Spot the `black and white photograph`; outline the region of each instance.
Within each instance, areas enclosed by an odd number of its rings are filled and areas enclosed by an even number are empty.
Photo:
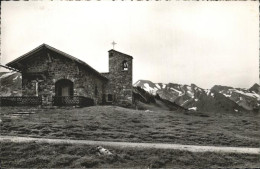
[[[0,90],[0,168],[143,168],[148,169],[157,168],[260,168],[260,98],[259,11],[259,1],[132,1],[128,0],[100,1],[43,1],[1,1]]]

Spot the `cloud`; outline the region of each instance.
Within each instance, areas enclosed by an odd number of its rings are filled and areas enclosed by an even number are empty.
[[[189,2],[149,2],[145,3],[131,2],[2,2],[2,34],[1,51],[2,55],[1,62],[4,64],[31,50],[41,44],[45,43],[72,55],[86,62],[101,72],[108,72],[108,56],[107,51],[112,48],[111,41],[117,41],[115,49],[134,56],[134,82],[140,79],[148,79],[152,81],[166,83],[171,82],[187,84],[194,83],[206,88],[211,87],[215,84],[231,85],[237,87],[247,87],[258,81],[259,32],[258,7],[258,2]]]

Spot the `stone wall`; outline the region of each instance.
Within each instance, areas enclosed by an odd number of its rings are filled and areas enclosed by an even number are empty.
[[[132,59],[134,59],[130,56],[114,50],[110,50],[109,53],[109,73],[104,73],[103,75],[107,77],[109,81],[105,87],[105,93],[107,94],[111,94],[113,95],[114,103],[119,104],[122,102],[126,101],[130,103],[132,103],[132,72],[133,68],[132,65]],[[128,70],[123,70],[123,62],[126,61],[128,65]]]
[[[32,60],[27,60],[25,65],[26,69],[23,74],[23,96],[31,96],[36,94],[35,90],[36,88],[36,79],[38,82],[38,90],[39,96],[43,96],[46,104],[50,104],[52,96],[55,96],[55,83],[59,80],[63,79],[67,79],[73,82],[74,86],[74,96],[83,96],[88,97],[94,99],[95,103],[99,105],[102,101],[102,97],[104,84],[104,79],[96,75],[93,71],[86,67],[72,60],[51,51],[43,53],[38,54],[40,55],[34,56]],[[44,76],[40,76],[39,74],[44,74]],[[95,88],[97,89],[97,93],[95,93]]]

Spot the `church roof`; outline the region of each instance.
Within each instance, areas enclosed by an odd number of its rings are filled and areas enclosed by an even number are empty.
[[[113,49],[112,49],[107,52],[115,52],[126,56],[131,58],[132,60],[133,58],[133,57],[127,54],[117,51]]]
[[[28,58],[38,52],[44,49],[49,49],[49,50],[57,53],[78,63],[89,69],[95,73],[97,75],[107,80],[107,78],[93,68],[89,65],[83,61],[68,54],[57,49],[46,44],[43,44],[39,46],[25,54],[10,62],[6,64],[7,66],[12,67],[16,69],[17,69],[16,64],[25,59]]]

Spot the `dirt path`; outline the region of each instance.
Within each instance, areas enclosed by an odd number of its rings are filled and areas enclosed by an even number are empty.
[[[99,141],[85,140],[80,140],[60,139],[56,139],[38,138],[26,137],[6,136],[0,136],[0,142],[35,142],[42,143],[63,144],[82,144],[100,146],[98,145],[107,146],[121,147],[136,148],[147,148],[164,149],[181,150],[195,152],[220,152],[224,153],[253,154],[260,154],[260,148],[256,148],[236,147],[224,147],[208,146],[186,145],[175,144],[155,143],[142,143],[120,142]]]

